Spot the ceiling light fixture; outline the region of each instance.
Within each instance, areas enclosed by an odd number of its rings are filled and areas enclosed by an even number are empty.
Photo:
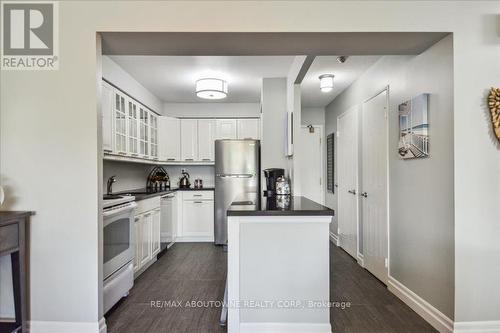
[[[213,78],[204,78],[196,81],[196,95],[201,98],[208,99],[222,99],[227,97],[228,91],[228,85],[226,81],[221,79]]]
[[[321,92],[325,93],[329,92],[333,90],[333,86],[334,76],[333,74],[324,74],[320,76],[319,75],[320,84],[320,88]]]

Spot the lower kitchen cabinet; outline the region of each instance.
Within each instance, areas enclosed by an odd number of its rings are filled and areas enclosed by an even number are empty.
[[[176,241],[181,242],[212,242],[214,239],[214,210],[213,191],[185,191],[177,193],[183,196],[178,198],[180,207],[179,208],[180,214],[178,214],[178,224]]]
[[[160,208],[158,198],[154,198],[138,202],[138,206],[137,215],[135,216],[134,231],[135,246],[134,267],[134,272],[137,278],[146,268],[156,260],[156,255],[161,251],[160,238]]]

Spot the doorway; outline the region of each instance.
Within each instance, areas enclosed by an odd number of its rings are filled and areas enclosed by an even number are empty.
[[[305,180],[301,182],[301,192],[302,196],[319,203],[324,203],[324,194],[323,145],[323,125],[302,125],[300,131],[300,139],[298,142],[300,145],[301,153],[301,157],[299,160],[299,179]]]

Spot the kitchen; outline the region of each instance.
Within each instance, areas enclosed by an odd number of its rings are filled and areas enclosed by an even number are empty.
[[[246,259],[233,257],[230,244],[228,252],[228,210],[253,211],[269,212],[287,215],[324,215],[320,235],[324,259],[315,264],[321,269],[324,281],[328,281],[328,271],[324,261],[328,259],[329,225],[334,211],[306,199],[290,198],[291,188],[287,154],[291,156],[292,146],[291,130],[292,120],[286,111],[286,78],[275,80],[274,76],[286,76],[294,60],[293,56],[259,57],[173,57],[103,56],[102,105],[104,224],[103,238],[104,270],[103,301],[104,311],[112,313],[121,306],[120,299],[129,294],[135,280],[152,267],[161,255],[169,256],[170,248],[176,244],[211,243],[219,246],[215,250],[229,253],[229,261]],[[286,144],[267,144],[261,139],[265,120],[273,121],[271,116],[277,117],[269,127],[283,126],[283,137],[290,136]],[[145,86],[163,97],[161,113],[153,111],[154,100],[143,102],[133,96],[151,97]],[[234,302],[239,289],[232,284],[229,270],[225,303]],[[221,325],[236,323],[233,309],[223,308],[219,320]],[[273,155],[265,152],[272,145],[271,149],[283,156],[284,163],[273,164],[260,154]],[[328,295],[328,282],[319,289],[321,295]],[[289,242],[281,246],[295,247],[290,233]],[[168,79],[158,77],[157,73],[171,73]],[[329,326],[328,316],[322,316],[323,324]],[[313,252],[301,256],[306,263]],[[265,116],[282,108],[282,114]],[[261,192],[269,199],[260,203]],[[319,299],[311,295],[301,295],[308,299]],[[297,265],[301,261],[300,256],[295,256]],[[185,80],[195,75],[197,79],[191,81]]]

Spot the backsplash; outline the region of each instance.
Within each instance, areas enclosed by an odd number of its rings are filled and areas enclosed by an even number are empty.
[[[106,193],[106,187],[108,178],[112,176],[116,176],[116,181],[113,185],[113,191],[116,192],[144,188],[146,185],[147,176],[154,166],[136,163],[127,163],[105,160],[103,163],[103,193]],[[163,166],[169,175],[172,187],[177,187],[181,174],[181,170],[184,169],[190,174],[190,181],[193,185],[196,178],[201,178],[205,187],[214,186],[214,166],[185,165],[183,166]]]

